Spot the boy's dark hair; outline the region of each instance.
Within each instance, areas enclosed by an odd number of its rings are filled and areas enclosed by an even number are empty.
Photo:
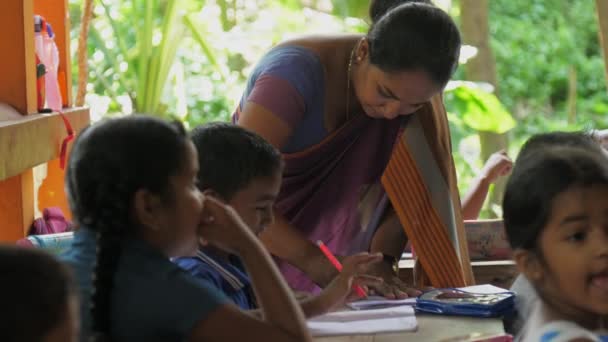
[[[377,22],[379,19],[391,9],[399,5],[410,3],[422,3],[430,5],[434,5],[431,0],[372,0],[370,4],[369,11],[369,16],[373,23]]]
[[[592,135],[581,131],[571,132],[556,131],[554,132],[538,134],[527,140],[521,148],[517,158],[517,161],[521,160],[531,153],[538,150],[547,149],[553,147],[572,147],[590,150],[594,152],[601,152],[601,148],[597,142],[593,139]]]
[[[282,160],[280,152],[260,136],[239,126],[227,123],[215,122],[196,127],[191,133],[191,138],[199,154],[199,186],[201,190],[211,189],[217,193],[225,200],[230,200],[236,193],[244,188],[254,179],[270,177],[282,169]]]
[[[505,229],[512,249],[523,249],[537,251],[537,241],[551,215],[553,201],[556,196],[574,186],[608,185],[608,160],[601,152],[582,149],[578,147],[548,147],[544,149],[537,149],[528,153],[525,157],[517,161],[508,182],[503,201],[503,212]]]
[[[176,175],[185,164],[189,140],[182,125],[178,123],[171,124],[153,117],[141,115],[133,115],[125,117],[105,120],[88,128],[79,135],[71,152],[66,173],[66,187],[70,207],[78,224],[97,233],[97,261],[94,274],[91,314],[94,334],[102,338],[110,332],[110,300],[114,275],[121,251],[120,246],[123,237],[134,234],[139,227],[130,217],[135,192],[142,189],[159,194],[164,201],[170,201],[173,197],[170,186],[170,176]]]
[[[385,72],[396,72],[422,70],[438,85],[442,87],[449,81],[458,64],[461,44],[460,34],[454,22],[447,13],[435,6],[422,1],[405,1],[405,3],[393,7],[380,3],[373,3],[370,8],[370,12],[373,22],[367,35],[370,52],[370,62]]]
[[[67,318],[69,298],[78,295],[70,272],[67,268],[51,255],[41,250],[4,245],[0,247],[0,272],[3,276],[0,297],[2,304],[0,319],[4,328],[0,329],[0,341],[9,342],[35,342],[40,341],[62,321]]]

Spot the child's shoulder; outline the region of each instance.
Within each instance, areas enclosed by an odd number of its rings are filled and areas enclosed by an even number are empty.
[[[572,322],[559,320],[561,321],[552,321],[530,329],[524,341],[537,342],[566,342],[579,340],[584,341],[594,341],[601,342],[600,338],[592,332]]]

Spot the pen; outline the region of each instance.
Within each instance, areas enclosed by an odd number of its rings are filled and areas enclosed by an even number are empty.
[[[331,252],[323,242],[319,240],[319,241],[316,242],[320,249],[333,266],[340,272],[342,271],[342,266],[341,264]],[[366,297],[366,293],[365,292],[359,285],[353,284],[353,288],[357,294],[360,298],[364,298]]]

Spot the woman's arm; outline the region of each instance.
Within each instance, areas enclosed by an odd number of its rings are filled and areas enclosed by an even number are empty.
[[[275,212],[275,218],[274,223],[261,234],[260,238],[270,253],[286,261],[299,269],[309,276],[315,283],[324,288],[338,273],[331,263],[327,259],[316,245],[310,241],[280,214]]]
[[[306,273],[314,282],[323,287],[329,283],[335,276],[337,272],[324,256],[317,246],[310,241],[280,214],[275,212],[275,222],[261,234],[260,238],[270,253],[286,261]],[[264,107],[253,102],[247,102],[240,114],[238,122],[239,125],[258,134],[279,150],[286,144],[293,131],[286,121]]]
[[[392,257],[398,262],[402,255],[408,240],[396,213],[390,205],[386,211],[371,241],[370,250],[371,253],[380,253]],[[383,278],[384,283],[373,288],[380,294],[388,298],[404,298],[408,296],[418,296],[421,292],[408,286],[399,279],[397,274],[393,268],[393,264],[387,261],[382,261],[370,268],[369,273]]]
[[[204,218],[200,233],[205,242],[239,255],[250,275],[258,303],[263,314],[264,320],[259,320],[244,312],[229,306],[225,306],[217,310],[199,323],[194,329],[191,336],[191,340],[219,341],[232,340],[237,338],[274,340],[283,341],[307,341],[311,339],[310,334],[305,324],[303,313],[267,252],[251,231],[242,221],[236,212],[231,208],[214,199],[207,197],[205,201]]]

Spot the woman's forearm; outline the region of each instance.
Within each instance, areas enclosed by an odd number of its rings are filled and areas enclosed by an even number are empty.
[[[335,276],[337,272],[317,246],[298,231],[280,214],[276,212],[275,217],[275,222],[261,234],[260,238],[270,253],[274,255],[296,267],[306,274],[317,284],[322,287],[328,284]]]

